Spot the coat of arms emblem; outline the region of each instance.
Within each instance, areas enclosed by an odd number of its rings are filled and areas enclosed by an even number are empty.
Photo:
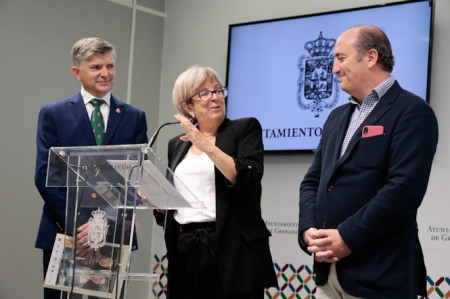
[[[300,108],[304,110],[309,110],[315,114],[315,117],[319,117],[319,113],[325,108],[329,109],[335,106],[339,98],[339,79],[332,74],[332,70],[334,62],[334,58],[331,52],[334,47],[336,40],[323,38],[321,31],[317,39],[306,43],[304,48],[309,52],[310,56],[305,55],[301,55],[298,61],[298,67],[300,71],[298,82],[297,101]]]
[[[88,245],[94,248],[95,252],[99,248],[104,246],[106,242],[106,237],[107,231],[109,226],[105,217],[106,212],[101,210],[99,208],[91,213],[93,217],[90,217],[89,221],[90,225],[88,233]]]

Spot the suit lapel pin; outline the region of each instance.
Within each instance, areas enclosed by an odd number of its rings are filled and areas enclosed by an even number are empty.
[[[116,113],[120,114],[121,112],[120,108],[117,108],[116,111]]]

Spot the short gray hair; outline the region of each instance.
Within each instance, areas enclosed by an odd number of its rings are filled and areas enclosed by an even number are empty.
[[[184,72],[180,74],[175,83],[172,96],[173,98],[173,103],[175,107],[178,111],[186,116],[191,116],[184,109],[182,105],[183,102],[189,103],[195,92],[204,82],[208,78],[215,80],[222,86],[223,85],[220,79],[215,71],[211,67],[192,66]]]
[[[116,56],[115,47],[107,41],[97,37],[90,37],[88,38],[83,38],[78,41],[72,46],[71,53],[72,58],[74,66],[80,67],[84,61],[88,59],[92,55],[95,53],[107,53],[112,52],[115,58]]]

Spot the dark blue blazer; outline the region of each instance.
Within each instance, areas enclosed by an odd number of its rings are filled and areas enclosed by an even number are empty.
[[[96,145],[90,122],[83,99],[80,92],[71,97],[42,107],[39,116],[37,134],[37,150],[35,180],[35,184],[45,203],[37,237],[35,247],[48,250],[52,249],[56,234],[64,232],[66,200],[66,188],[45,186],[49,147],[86,146]],[[121,101],[111,95],[110,112],[103,145],[134,144],[147,143],[147,126],[145,112]]]
[[[336,263],[337,274],[340,284],[346,292],[354,296],[366,298],[417,298],[417,293],[426,297],[426,271],[421,246],[418,238],[417,211],[425,194],[438,139],[438,124],[432,108],[422,99],[402,89],[396,81],[368,116],[353,136],[344,155],[340,158],[340,151],[354,107],[351,103],[336,108],[330,114],[323,128],[323,133],[312,163],[300,187],[299,240],[303,231],[311,227],[328,229],[337,228],[342,238],[352,251],[351,255]],[[314,262],[317,285],[324,285],[327,280],[330,264]],[[362,139],[362,128],[369,125],[384,126],[384,134]],[[306,245],[299,242],[303,250],[307,252]]]

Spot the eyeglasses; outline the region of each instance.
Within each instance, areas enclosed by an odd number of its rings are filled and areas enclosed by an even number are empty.
[[[213,91],[209,90],[203,90],[194,94],[198,95],[201,100],[206,102],[212,99],[214,93],[219,98],[224,98],[226,97],[228,92],[226,87],[221,87],[223,88],[219,88]]]

